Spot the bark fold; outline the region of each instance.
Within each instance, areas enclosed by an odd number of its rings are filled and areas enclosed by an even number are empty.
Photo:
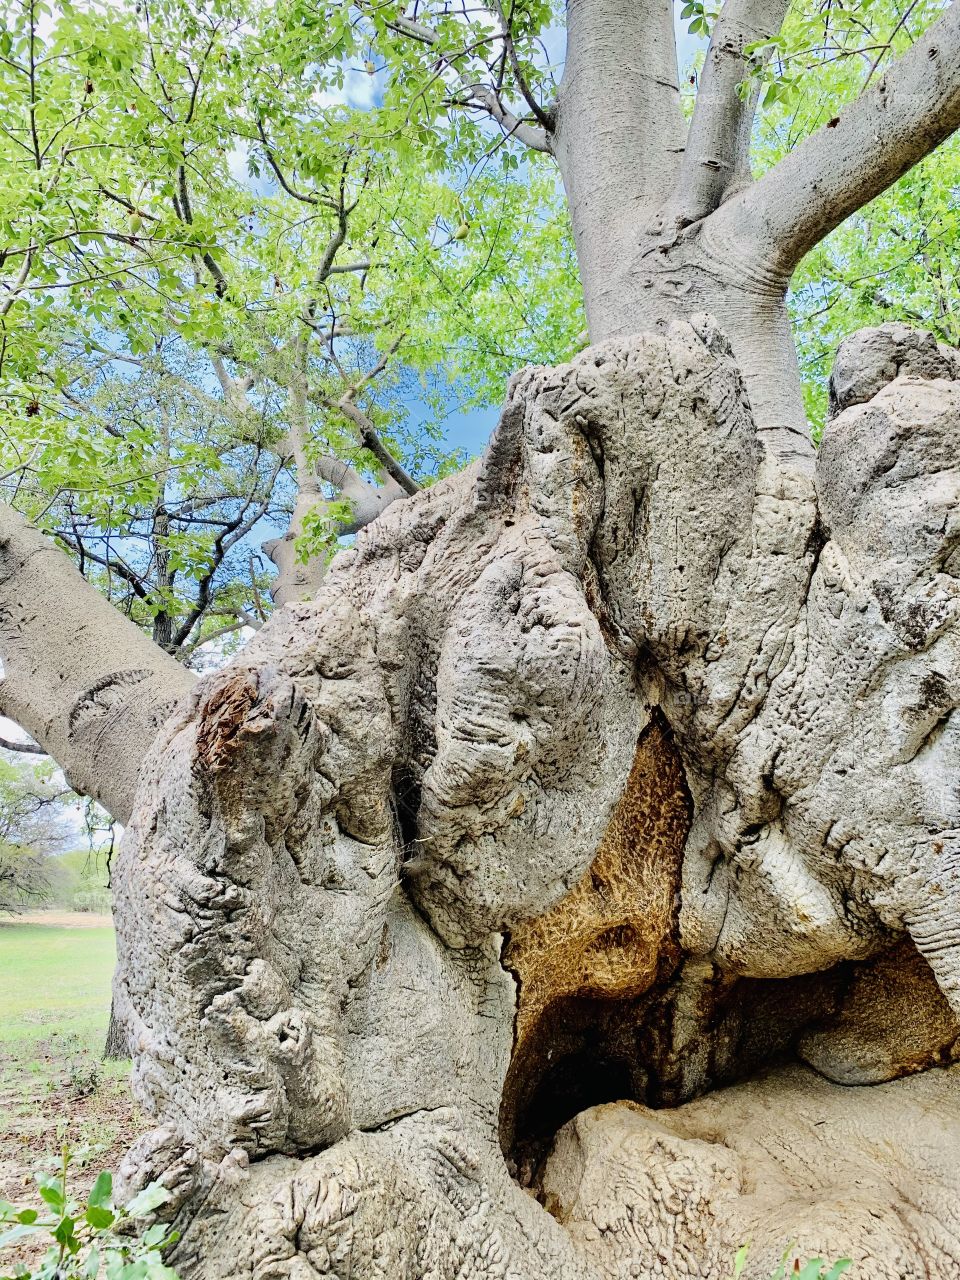
[[[172,1259],[186,1279],[353,1277],[587,1278],[644,1273],[675,1256],[679,1275],[729,1275],[725,1214],[749,1211],[715,1145],[677,1142],[647,1117],[635,1123],[615,1180],[590,1145],[595,1103],[625,1098],[680,1109],[697,1136],[697,1094],[756,1073],[795,1047],[828,1079],[874,1084],[960,1055],[960,729],[960,387],[934,358],[831,419],[815,471],[757,428],[730,345],[709,317],[588,349],[568,365],[519,374],[483,460],[391,508],[333,562],[315,601],[282,609],[229,667],[204,680],[163,729],[149,756],[116,869],[119,963],[114,995],[134,1053],[136,1092],[157,1125],[123,1166],[127,1186],[162,1178],[181,1237]],[[833,1245],[845,1145],[828,1168],[816,1214],[796,1205],[785,1177],[765,1220],[803,1231],[812,1254]],[[955,1180],[931,1168],[931,1196],[909,1226],[937,1280],[960,1266],[960,1234],[941,1231]],[[894,1250],[907,1247],[901,1224],[910,1193],[893,1182],[877,1195]],[[876,1176],[932,1158],[907,1125]],[[946,1074],[926,1101],[956,1127],[956,1075]],[[850,1252],[871,1258],[870,1220],[855,1218]],[[660,1189],[676,1179],[691,1191],[687,1213]],[[717,1093],[718,1127],[740,1105],[733,1090]],[[838,1085],[818,1081],[817,1104],[833,1108]]]

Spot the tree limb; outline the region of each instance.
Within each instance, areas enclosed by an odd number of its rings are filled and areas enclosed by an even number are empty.
[[[545,109],[536,101],[525,82],[515,51],[507,22],[499,3],[494,0],[501,24],[501,32],[517,85],[535,116],[545,128],[538,128],[522,121],[503,104],[498,93],[492,87],[463,80],[458,89],[466,95],[467,100],[460,105],[474,105],[492,117],[508,137],[513,137],[531,148],[548,154],[552,153],[549,132],[553,124],[553,112]],[[428,27],[410,18],[399,16],[387,22],[388,27],[431,47],[438,43],[438,35]]]
[[[0,737],[0,748],[8,751],[41,755],[47,754],[43,747],[30,742],[18,742],[4,737]]]
[[[189,225],[193,224],[193,218],[186,177],[186,167],[181,163],[178,167],[178,181],[179,203],[174,199],[175,210],[182,221]],[[228,290],[228,286],[226,278],[209,251],[196,246],[200,253],[201,259],[213,279],[216,293],[220,297],[225,296]]]
[[[758,93],[754,88],[744,97],[738,89],[757,60],[744,55],[745,46],[778,34],[791,0],[727,0],[714,26],[706,56],[681,166],[676,223],[678,229],[714,211],[730,188],[749,179],[749,146]]]
[[[374,455],[387,474],[409,495],[419,492],[420,487],[388,449],[380,438],[372,419],[356,405],[355,398],[365,386],[385,369],[390,359],[399,347],[405,335],[401,334],[379,357],[375,364],[350,386],[338,400],[334,400],[318,391],[306,390],[307,397],[328,407],[339,411],[357,427],[360,444]]]
[[[282,458],[277,463],[270,481],[267,486],[268,498],[258,502],[251,513],[246,514],[253,503],[252,494],[236,517],[226,523],[216,538],[208,570],[200,581],[196,600],[173,637],[170,650],[175,653],[185,644],[194,628],[209,606],[212,596],[213,580],[227,552],[252,530],[256,524],[265,514],[269,504],[269,497],[283,464]]]
[[[499,20],[506,54],[509,61],[514,80],[523,97],[537,121],[548,133],[552,130],[554,122],[553,113],[538,102],[528,85],[519,61],[510,23],[499,0],[492,0],[493,6]]]
[[[360,442],[377,460],[390,477],[410,496],[420,491],[420,486],[407,472],[382,442],[372,421],[358,406],[345,396],[333,404],[357,427]]]
[[[0,504],[0,652],[5,675],[0,687],[0,712],[17,722],[57,761],[75,789],[100,801],[118,821],[128,819],[141,762],[161,724],[194,683],[194,676],[156,645],[83,579],[66,555],[10,508]]]
[[[468,105],[474,105],[487,112],[501,128],[506,136],[515,138],[531,148],[552,155],[552,147],[549,134],[544,130],[525,123],[505,107],[498,96],[492,88],[478,84],[471,84],[463,86]]]
[[[835,119],[799,145],[746,191],[726,202],[710,219],[718,243],[750,241],[760,252],[770,270],[788,277],[802,257],[834,228],[892,184],[960,126],[960,3],[954,1],[940,18],[856,100],[841,110]]]
[[[298,191],[288,180],[281,170],[267,139],[260,117],[258,116],[256,121],[258,133],[269,165],[283,190],[293,198],[301,202],[315,206],[320,203],[319,197],[314,193]]]
[[[143,600],[147,600],[149,594],[144,585],[144,580],[138,573],[116,557],[101,556],[82,544],[75,531],[71,534],[64,530],[57,530],[56,535],[61,542],[76,554],[90,560],[116,574],[129,584],[134,594]]]

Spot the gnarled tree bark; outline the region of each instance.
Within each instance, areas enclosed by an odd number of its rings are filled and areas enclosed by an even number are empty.
[[[566,366],[519,374],[483,461],[419,494],[359,430],[397,488],[358,494],[378,516],[324,575],[296,575],[291,543],[319,487],[301,450],[302,501],[277,555],[285,606],[230,667],[202,681],[162,728],[147,756],[117,870],[119,965],[114,996],[134,1053],[136,1090],[157,1127],[129,1156],[126,1183],[162,1178],[181,1235],[172,1257],[186,1279],[436,1276],[461,1280],[726,1275],[744,1233],[758,1242],[746,1274],[758,1280],[791,1235],[812,1252],[848,1252],[880,1275],[951,1277],[960,1269],[960,1224],[956,1221],[960,984],[960,389],[955,355],[897,329],[872,335],[837,361],[832,416],[817,456],[809,439],[785,297],[800,256],[960,125],[960,8],[955,4],[854,102],[756,182],[749,179],[749,141],[756,95],[739,91],[755,38],[775,35],[786,8],[775,0],[727,0],[716,25],[692,125],[683,127],[670,5],[664,0],[570,0],[566,65],[557,102],[521,119],[494,84],[451,84],[459,104],[486,111],[505,133],[556,157],[568,196],[593,346]],[[128,745],[117,784],[102,781],[128,721],[139,745],[153,734],[168,672],[137,659],[137,698],[119,700],[112,746],[87,713],[102,687],[57,647],[44,671],[22,658],[26,595],[19,589],[0,636],[22,722],[84,785],[126,808],[139,754]],[[16,525],[8,538],[14,578],[50,564]],[[422,13],[388,20],[450,70]],[[852,1208],[846,1189],[851,1151],[866,1180]],[[110,688],[131,686],[112,657],[96,657]],[[853,1127],[838,1152],[825,1125],[843,1116]]]
[[[761,1276],[777,1228],[817,1251],[837,1248],[839,1206],[824,1176],[815,1212],[796,1205],[789,1163],[773,1178],[766,1207],[737,1202],[728,1155],[695,1139],[736,1125],[737,1108],[782,1095],[788,1115],[843,1111],[838,1080],[872,1083],[953,1059],[960,1030],[959,793],[956,708],[960,702],[960,384],[940,351],[830,422],[815,472],[755,425],[739,369],[715,324],[703,316],[665,332],[597,345],[558,370],[529,370],[515,379],[498,429],[481,463],[390,509],[335,560],[315,602],[284,608],[227,669],[205,679],[162,731],[148,759],[116,873],[120,957],[115,998],[130,1031],[138,1095],[158,1124],[124,1166],[128,1183],[161,1177],[182,1235],[172,1258],[185,1277],[592,1276],[727,1273],[738,1232],[763,1219],[749,1275]],[[891,1156],[872,1154],[879,1218],[851,1216],[844,1252],[873,1259],[881,1236],[897,1259],[919,1248],[929,1275],[948,1277],[960,1263],[960,1239],[943,1204],[957,1183],[947,1156],[909,1225],[895,1166],[932,1160],[923,1128],[890,1124]],[[949,1071],[871,1097],[934,1111],[947,1138],[959,1125],[955,1076]],[[689,1100],[778,1060],[793,1047],[813,1067],[720,1094],[708,1105]],[[589,1112],[553,1138],[585,1106],[624,1098],[682,1109],[663,1123],[645,1111]],[[835,1186],[845,1159],[817,1151]],[[805,1158],[799,1119],[789,1155]]]

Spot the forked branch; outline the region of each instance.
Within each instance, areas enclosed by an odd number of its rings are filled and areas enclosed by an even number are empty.
[[[759,246],[771,269],[788,276],[803,256],[840,223],[886,189],[960,127],[960,6],[955,1],[912,47],[886,69],[861,96],[838,113],[836,118],[802,143],[748,189],[723,205],[716,215],[724,235],[741,240],[746,236]]]

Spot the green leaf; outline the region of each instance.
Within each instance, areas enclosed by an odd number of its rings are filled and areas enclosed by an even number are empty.
[[[65,1207],[65,1198],[60,1179],[56,1176],[37,1173],[35,1177],[41,1198],[54,1210],[62,1213]]]
[[[126,1212],[132,1217],[136,1218],[146,1216],[171,1199],[171,1192],[158,1182],[152,1182],[131,1199],[126,1206]]]
[[[72,1253],[77,1251],[79,1244],[75,1232],[76,1222],[71,1216],[64,1216],[57,1224],[52,1234],[57,1243],[68,1249]]]
[[[853,1260],[849,1258],[844,1258],[836,1261],[823,1278],[823,1280],[838,1280],[841,1275],[852,1266]]]
[[[113,1184],[112,1174],[107,1171],[101,1171],[95,1181],[88,1198],[88,1206],[93,1207],[103,1207],[109,1204],[112,1196]]]
[[[85,1220],[92,1227],[97,1230],[103,1230],[110,1227],[115,1220],[116,1216],[112,1210],[94,1205],[90,1205],[85,1212]]]
[[[144,1232],[141,1238],[142,1243],[149,1248],[157,1248],[165,1243],[167,1236],[167,1229],[166,1224],[160,1223],[155,1223]]]
[[[734,1263],[734,1267],[731,1280],[738,1280],[742,1273],[746,1264],[750,1244],[748,1242],[740,1246],[735,1256]]]

